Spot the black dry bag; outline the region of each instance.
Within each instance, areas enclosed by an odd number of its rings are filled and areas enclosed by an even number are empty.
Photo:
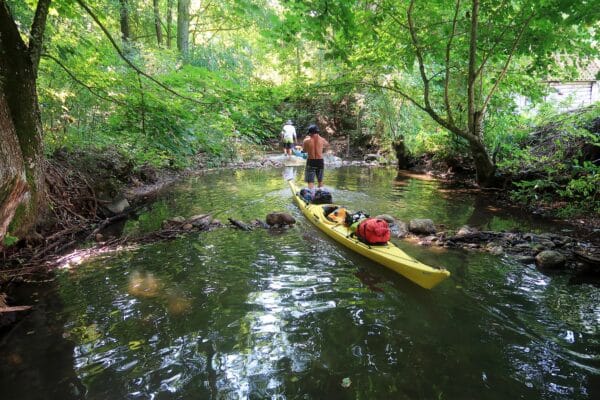
[[[330,192],[324,189],[320,189],[318,190],[317,190],[312,200],[313,205],[314,204],[331,204],[332,202],[332,196]]]

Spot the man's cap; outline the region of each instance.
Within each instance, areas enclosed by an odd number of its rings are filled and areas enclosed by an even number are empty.
[[[308,133],[310,134],[319,133],[320,131],[317,125],[313,124],[311,124],[308,128]]]
[[[287,120],[285,124],[288,125],[292,125],[293,124],[292,120]]]

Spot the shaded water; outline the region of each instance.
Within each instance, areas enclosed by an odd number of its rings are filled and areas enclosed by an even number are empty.
[[[37,310],[0,343],[0,399],[75,398],[100,399],[302,398],[325,399],[507,399],[588,399],[600,397],[600,290],[590,285],[568,285],[568,275],[544,276],[532,266],[524,266],[509,259],[485,254],[417,247],[401,241],[396,244],[426,263],[448,267],[453,276],[432,291],[424,290],[396,274],[337,245],[310,225],[292,203],[290,193],[281,176],[282,170],[223,171],[189,179],[125,229],[128,233],[156,229],[164,218],[211,212],[223,221],[230,217],[247,221],[274,211],[288,211],[298,219],[295,227],[286,231],[258,230],[250,233],[227,229],[189,235],[178,240],[123,250],[61,273],[53,286],[40,287]],[[363,168],[328,169],[326,180],[334,190],[334,199],[353,209],[362,209],[374,214],[386,212],[402,219],[428,217],[453,229],[468,223],[487,229],[557,230],[492,208],[483,201],[465,194],[442,190],[436,182],[407,178],[394,182],[394,171]]]

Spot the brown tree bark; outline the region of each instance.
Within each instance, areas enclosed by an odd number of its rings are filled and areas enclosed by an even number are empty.
[[[178,0],[177,28],[177,47],[180,52],[185,59],[189,52],[189,14],[190,0]]]
[[[166,40],[167,48],[171,48],[172,44],[171,45],[172,35],[172,18],[173,0],[168,0],[167,3],[167,13],[166,17],[167,21],[166,26],[167,24],[167,38]]]
[[[492,160],[486,147],[483,141],[482,122],[483,122],[480,114],[476,112],[473,118],[473,129],[472,134],[466,137],[469,143],[469,145],[474,162],[476,171],[476,180],[478,184],[484,187],[488,187],[493,186],[495,179],[496,166]]]
[[[37,69],[50,0],[39,0],[31,30],[29,45],[25,44],[5,0],[0,0],[0,140],[2,144],[0,153],[0,247],[9,227],[15,236],[26,236],[31,233],[46,204],[44,192],[44,164],[41,120],[36,88]]]
[[[48,13],[51,0],[46,0],[44,1],[39,1],[36,10],[30,32],[29,43],[29,51],[31,60],[34,74],[37,78],[37,71],[42,51],[43,37]]]
[[[397,168],[400,170],[404,170],[409,168],[409,161],[403,136],[396,139],[392,144],[396,154],[397,162]]]
[[[9,225],[13,219],[18,206],[20,205],[28,189],[28,185],[24,175],[24,163],[11,115],[9,113],[9,107],[3,92],[0,87],[0,143],[3,143],[0,147],[0,248],[2,247],[1,242],[7,233]]]
[[[476,83],[479,73],[477,66],[477,49],[479,18],[479,0],[472,0],[471,17],[469,58],[467,86],[467,100],[468,104],[467,119],[467,134],[465,137],[469,142],[472,156],[474,160],[476,172],[476,179],[479,185],[486,187],[492,186],[496,168],[483,141],[483,119],[486,106],[484,105],[477,109],[476,88]]]
[[[159,1],[160,0],[153,0],[154,21],[158,45],[161,46],[163,40],[161,24],[160,16]]]
[[[129,5],[127,0],[120,0],[120,24],[121,34],[122,40],[124,45],[130,41],[131,35],[129,23],[129,8],[128,10]]]
[[[467,81],[467,123],[465,127],[459,127],[454,121],[449,105],[447,90],[449,82],[448,64],[446,70],[444,98],[446,109],[446,118],[442,117],[431,104],[430,91],[431,77],[427,76],[423,53],[424,49],[421,45],[413,19],[413,11],[416,0],[411,0],[407,13],[408,28],[419,66],[419,71],[423,85],[423,100],[422,104],[407,94],[401,91],[396,91],[420,109],[430,115],[432,119],[451,132],[467,140],[473,157],[477,174],[476,179],[479,185],[486,187],[493,185],[496,168],[483,141],[483,131],[482,124],[488,102],[496,87],[491,90],[486,100],[478,108],[478,100],[476,96],[476,82],[481,72],[481,67],[477,69],[477,49],[480,0],[472,0],[470,18],[469,45],[469,59]],[[452,35],[449,39],[446,50],[446,63],[450,62],[450,46],[454,36],[457,11],[455,11],[452,31]],[[514,44],[520,39],[520,33]],[[456,2],[456,10],[460,3]]]

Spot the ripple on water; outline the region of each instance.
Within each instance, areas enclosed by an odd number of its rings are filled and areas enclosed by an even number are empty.
[[[228,217],[248,221],[274,211],[288,211],[298,219],[293,229],[277,231],[220,229],[123,252],[82,265],[75,273],[61,275],[57,295],[65,306],[55,328],[66,333],[73,345],[65,350],[69,363],[55,375],[75,374],[84,384],[88,398],[386,398],[589,399],[600,374],[600,291],[587,285],[566,285],[568,277],[545,275],[535,269],[493,255],[449,250],[441,254],[403,244],[409,253],[428,262],[444,264],[453,276],[433,291],[422,290],[396,274],[339,246],[316,230],[291,203],[289,192],[276,170],[250,171],[231,171],[195,178],[183,183],[132,226],[131,231],[159,224],[163,218],[211,212],[223,221]],[[519,226],[520,220],[493,213],[467,194],[439,193],[437,183],[406,178],[394,182],[394,170],[340,168],[327,170],[326,179],[339,203],[374,214],[385,212],[405,220],[428,217],[451,228],[476,221],[498,226]],[[23,359],[38,348],[37,335],[15,335],[9,345]],[[28,369],[54,365],[44,352],[37,352]],[[2,372],[3,393],[7,382]]]

